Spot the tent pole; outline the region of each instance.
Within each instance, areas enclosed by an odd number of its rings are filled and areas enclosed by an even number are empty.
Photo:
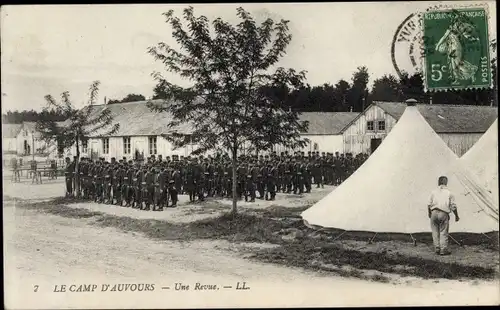
[[[416,240],[412,235],[411,233],[410,236],[413,242],[413,245],[416,246],[417,244]]]
[[[378,233],[374,233],[376,234],[367,242],[370,244],[372,244],[373,239],[374,240]]]

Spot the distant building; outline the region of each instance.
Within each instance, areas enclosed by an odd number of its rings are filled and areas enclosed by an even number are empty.
[[[426,119],[429,124],[451,149],[459,156],[463,155],[486,131],[498,116],[498,110],[496,107],[463,105],[440,105],[418,104],[417,106],[422,116]],[[397,122],[402,115],[406,107],[406,103],[394,102],[375,102],[366,109],[348,124],[342,131],[344,151],[355,154],[360,153],[372,153],[381,143]]]
[[[146,158],[153,155],[173,156],[171,155],[187,156],[196,149],[196,145],[189,145],[185,147],[174,150],[172,143],[165,139],[162,135],[167,134],[173,130],[167,126],[170,121],[170,117],[168,113],[156,113],[151,111],[147,106],[147,101],[119,103],[107,105],[94,105],[97,114],[105,108],[110,110],[113,117],[113,124],[120,124],[119,130],[115,134],[103,136],[104,131],[96,133],[89,137],[88,141],[80,144],[80,156],[92,158],[97,158],[102,157],[108,160],[113,157],[120,159],[124,157],[128,159],[142,158]],[[188,125],[176,127],[179,132],[187,134],[191,129]],[[73,147],[65,156],[76,156],[76,147]],[[153,100],[152,103],[159,103],[163,100]]]
[[[21,129],[22,125],[20,124],[2,124],[2,153],[5,154],[17,154],[17,137]]]
[[[342,130],[356,118],[361,113],[357,112],[304,112],[299,115],[299,121],[307,121],[309,124],[307,132],[302,133],[301,137],[308,140],[307,145],[301,149],[290,150],[280,146],[276,146],[274,150],[279,154],[281,152],[286,150],[289,151],[318,152],[328,152],[333,153],[338,152],[342,153],[344,148],[343,141]]]
[[[139,157],[147,158],[152,155],[176,156],[188,156],[197,148],[194,144],[174,150],[173,144],[161,136],[172,131],[168,126],[171,119],[169,113],[154,113],[146,106],[147,100],[138,102],[117,103],[109,105],[93,105],[97,112],[105,108],[110,109],[114,122],[120,125],[118,132],[107,136],[102,136],[103,131],[90,136],[87,142],[80,144],[80,156],[95,158],[103,157],[109,160],[111,157],[133,159]],[[309,151],[342,152],[343,142],[341,130],[355,118],[359,115],[359,113],[347,112],[308,112],[300,114],[300,120],[305,120],[309,122],[309,128],[302,136],[309,140],[308,145],[301,150],[307,153]],[[185,134],[189,133],[191,128],[188,124],[182,124],[175,129]],[[69,152],[65,152],[65,156],[76,156],[76,150],[74,146]],[[248,145],[241,150],[239,154],[245,154],[249,150]],[[285,149],[278,146],[273,149],[279,153]],[[151,100],[156,104],[160,104],[163,100]]]
[[[53,158],[57,157],[57,145],[55,141],[48,142],[41,138],[41,134],[36,129],[36,122],[22,122],[20,130],[17,136],[16,142],[17,154],[20,156],[34,155],[33,154],[45,157],[49,157]]]

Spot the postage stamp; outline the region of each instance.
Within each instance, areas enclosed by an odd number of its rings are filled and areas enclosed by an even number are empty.
[[[425,86],[428,91],[451,90],[458,90],[478,88],[490,88],[492,81],[492,76],[489,47],[488,20],[487,10],[482,7],[446,9],[428,11],[423,14],[423,31],[424,61],[423,65]]]

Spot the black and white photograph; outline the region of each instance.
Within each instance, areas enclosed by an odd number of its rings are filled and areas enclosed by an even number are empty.
[[[393,2],[227,3],[5,5],[1,7],[1,69],[4,308],[8,309],[129,309],[443,306],[500,305],[497,48],[496,1],[397,1]]]

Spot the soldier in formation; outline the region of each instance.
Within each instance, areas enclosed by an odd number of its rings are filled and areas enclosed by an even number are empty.
[[[170,207],[176,207],[180,193],[188,195],[190,202],[203,201],[208,197],[232,198],[233,176],[231,161],[228,155],[190,157],[166,156],[165,160],[161,155],[156,158],[152,156],[144,162],[112,158],[109,163],[103,158],[93,161],[87,158],[81,158],[79,166],[79,180],[80,184],[78,196],[100,203],[146,210],[160,211]],[[315,183],[317,189],[327,185],[339,185],[355,171],[368,157],[364,154],[359,154],[355,157],[350,154],[307,152],[296,152],[292,155],[284,152],[279,155],[275,153],[263,156],[240,156],[235,173],[237,198],[252,202],[256,199],[275,200],[277,193],[299,194],[310,193]],[[66,158],[66,196],[75,196],[75,159]]]

